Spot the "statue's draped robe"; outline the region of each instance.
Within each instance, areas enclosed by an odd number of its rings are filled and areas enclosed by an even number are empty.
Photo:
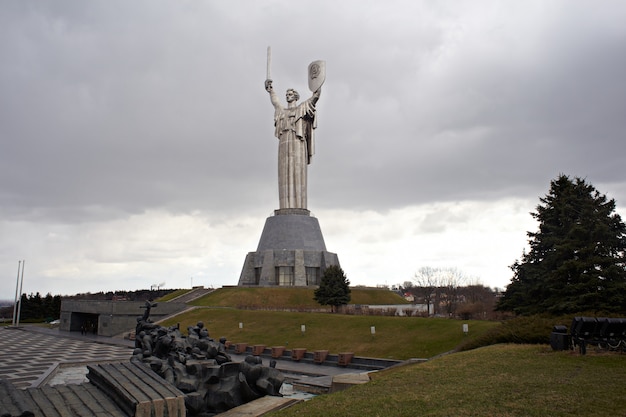
[[[283,108],[275,93],[271,91],[271,100],[275,108],[275,136],[279,139],[278,158],[279,209],[292,208],[307,209],[307,167],[314,153],[314,131],[316,124],[315,104],[319,97],[319,91],[307,100],[292,108]]]

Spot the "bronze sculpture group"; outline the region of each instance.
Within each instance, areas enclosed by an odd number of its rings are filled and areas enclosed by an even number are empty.
[[[149,318],[150,308],[156,306],[146,302],[146,314],[137,318],[135,346],[131,360],[147,364],[155,372],[167,381],[175,386],[185,394],[185,404],[189,415],[197,415],[205,413],[219,413],[266,395],[279,396],[284,377],[280,371],[276,370],[274,360],[269,366],[263,366],[261,357],[249,355],[241,362],[233,362],[225,347],[225,337],[216,342],[209,334],[203,323],[188,327],[186,336],[181,333],[179,326],[165,327],[153,323]]]

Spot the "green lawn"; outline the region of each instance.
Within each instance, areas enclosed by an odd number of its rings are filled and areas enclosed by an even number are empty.
[[[184,334],[187,327],[203,320],[212,338],[218,338],[222,336],[233,342],[244,342],[250,344],[264,344],[269,347],[274,346],[286,346],[290,348],[303,347],[309,350],[328,350],[332,353],[349,351],[361,356],[395,359],[428,358],[452,350],[468,337],[475,337],[500,324],[496,322],[480,321],[463,321],[447,319],[406,317],[360,316],[325,313],[302,313],[221,308],[200,308],[171,318],[160,324],[170,326],[179,322]],[[465,336],[462,331],[462,323],[469,323],[469,336]],[[371,326],[375,326],[375,335],[371,334]],[[305,333],[301,333],[301,325],[305,325]],[[239,329],[239,323],[243,323],[243,328]]]
[[[193,290],[189,289],[178,289],[176,290],[171,292],[166,295],[155,300],[155,302],[166,302],[189,292]]]
[[[626,416],[626,354],[591,351],[584,357],[573,351],[555,352],[545,345],[498,344],[434,358],[425,363],[403,366],[371,374],[373,381],[338,393],[322,396],[272,415],[281,416],[450,416]],[[333,353],[349,351],[361,356],[395,359],[431,358],[460,346],[467,348],[502,341],[545,341],[553,324],[568,324],[572,318],[548,318],[540,317],[520,318],[503,323],[498,322],[408,317],[361,316],[325,313],[297,312],[320,308],[313,300],[313,289],[225,288],[216,291],[195,302],[197,309],[169,319],[162,324],[168,326],[179,322],[183,330],[199,321],[204,322],[212,337],[226,336],[230,341],[271,346],[304,347],[310,351],[326,349]],[[403,299],[390,291],[352,289],[352,304],[401,304]],[[465,336],[461,330],[464,323],[469,324],[469,335]],[[305,334],[301,333],[301,324],[306,326]],[[375,334],[371,335],[371,326],[375,326]]]
[[[272,415],[283,417],[304,415],[308,417],[323,416],[500,416],[504,417],[523,416],[626,416],[626,354],[589,352],[585,357],[570,351],[553,351],[546,345],[520,345],[508,344],[490,346],[470,351],[444,356],[425,363],[406,366],[372,374],[373,381],[335,394],[321,396]]]
[[[320,306],[314,299],[314,289],[308,288],[262,288],[240,287],[225,287],[212,292],[201,298],[190,303],[189,305],[243,308],[250,309],[281,309],[306,310],[317,309],[330,310],[329,307]],[[378,289],[351,288],[351,304],[375,304],[379,305],[390,304],[409,304],[406,300],[390,290]]]

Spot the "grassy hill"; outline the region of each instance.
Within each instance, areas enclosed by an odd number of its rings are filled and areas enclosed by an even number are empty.
[[[404,317],[358,316],[324,313],[307,313],[272,311],[261,311],[220,308],[200,308],[168,319],[161,325],[170,326],[180,322],[181,330],[202,320],[212,337],[217,338],[223,336],[233,342],[244,342],[250,344],[264,344],[269,347],[274,346],[303,347],[309,350],[328,350],[334,353],[349,351],[361,356],[395,359],[427,358],[453,349],[467,338],[462,331],[462,323],[469,323],[470,337],[478,336],[500,323],[483,321],[461,321],[448,319]],[[375,326],[375,335],[371,335],[371,326]],[[301,325],[305,325],[305,333],[301,333]],[[243,328],[239,329],[239,323],[243,323]]]
[[[314,289],[308,288],[261,288],[239,287],[226,287],[217,290],[201,298],[190,303],[190,305],[201,306],[228,307],[250,309],[283,309],[302,310],[321,309],[330,311],[330,307],[323,307],[314,301]],[[409,304],[404,298],[395,293],[388,290],[381,289],[351,288],[351,304],[369,304],[376,305],[399,304]]]
[[[626,408],[626,356],[613,353],[590,354],[582,356],[570,351],[552,351],[547,345],[518,345],[508,344],[491,346],[438,358],[425,363],[406,366],[372,374],[372,382],[330,395],[321,396],[272,415],[282,417],[297,416],[415,416],[419,415],[438,416],[501,416],[506,417],[525,416],[623,416]]]
[[[495,322],[479,321],[461,321],[445,319],[406,317],[359,316],[317,312],[297,312],[301,310],[320,309],[319,305],[313,300],[313,289],[297,288],[255,288],[232,287],[219,289],[191,303],[199,308],[168,319],[160,324],[169,326],[179,323],[183,330],[199,321],[203,321],[211,336],[217,338],[224,336],[230,341],[271,346],[303,347],[309,350],[328,350],[334,353],[349,351],[361,356],[396,359],[427,358],[449,351],[469,338],[462,333],[462,323],[469,323],[470,337],[476,337],[499,324]],[[352,293],[352,303],[382,305],[407,303],[403,298],[388,290],[353,288]],[[371,326],[375,326],[375,335],[371,334]],[[306,329],[305,333],[300,332],[303,324]]]
[[[584,357],[573,351],[553,351],[546,345],[502,344],[508,341],[532,341],[539,344],[549,333],[552,325],[571,322],[571,318],[528,317],[510,320],[504,323],[497,322],[408,317],[355,316],[318,312],[299,312],[295,310],[320,308],[312,299],[313,290],[300,289],[238,288],[220,289],[194,302],[198,309],[168,319],[163,325],[175,325],[178,321],[183,329],[200,321],[204,322],[212,337],[226,336],[230,341],[271,346],[305,347],[310,350],[327,349],[334,353],[352,350],[356,355],[395,359],[430,358],[460,346],[467,348],[493,343],[499,344],[439,357],[425,363],[403,366],[371,374],[372,382],[330,395],[322,396],[271,415],[286,417],[298,415],[317,416],[409,416],[419,415],[440,416],[559,416],[624,415],[626,384],[626,355],[592,350]],[[404,299],[389,291],[380,290],[352,289],[352,304],[400,304]],[[469,336],[462,334],[462,323],[469,323]],[[375,336],[370,333],[370,326],[375,326]],[[300,332],[304,323],[307,332]]]
[[[193,290],[189,289],[177,289],[164,296],[160,297],[154,301],[158,302],[166,302],[189,292]]]

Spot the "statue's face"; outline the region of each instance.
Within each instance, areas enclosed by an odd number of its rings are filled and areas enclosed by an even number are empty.
[[[293,91],[292,90],[288,90],[286,93],[286,101],[289,103],[296,101],[296,97]]]

